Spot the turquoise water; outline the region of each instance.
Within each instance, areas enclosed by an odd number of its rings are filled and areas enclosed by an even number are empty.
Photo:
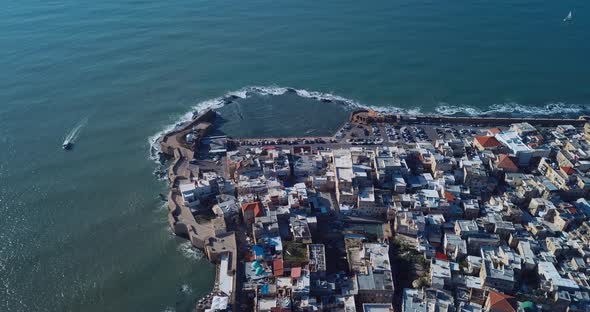
[[[153,178],[148,139],[200,103],[249,86],[286,86],[332,94],[365,105],[416,112],[545,114],[552,116],[585,112],[590,101],[590,64],[585,60],[590,51],[590,4],[579,1],[407,1],[377,0],[366,3],[355,1],[186,1],[58,1],[6,0],[0,11],[0,136],[0,262],[0,311],[188,311],[194,300],[208,291],[214,274],[212,266],[182,253],[179,242],[168,234],[165,211],[155,196],[166,187]],[[324,114],[304,96],[266,96],[244,99],[241,111],[250,117],[260,108],[264,113],[252,124],[227,121],[226,132],[251,135],[273,129],[294,131],[301,126],[327,131],[342,113],[328,104]],[[83,119],[88,118],[71,153],[60,148],[63,138]],[[561,21],[570,9],[574,11],[574,22],[566,24]],[[236,116],[231,107],[224,108],[228,116]]]

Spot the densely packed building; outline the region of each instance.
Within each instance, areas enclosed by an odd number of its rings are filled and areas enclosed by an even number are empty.
[[[315,144],[238,146],[222,157],[225,177],[201,171],[192,181],[179,186],[184,205],[196,207],[213,198],[215,219],[225,220],[223,229],[233,228],[238,238],[238,281],[235,285],[241,304],[240,309],[262,311],[392,311],[395,307],[405,312],[466,311],[590,311],[590,227],[588,223],[590,210],[590,125],[582,129],[568,125],[537,128],[526,122],[500,128],[458,130],[440,126],[396,127],[384,124],[372,125],[374,134],[384,127],[391,137],[382,144]],[[397,267],[398,250],[391,245],[402,243],[424,266],[416,281],[402,281],[397,273],[415,268]],[[405,133],[411,128],[412,133],[431,132],[417,140],[393,140],[393,132]]]

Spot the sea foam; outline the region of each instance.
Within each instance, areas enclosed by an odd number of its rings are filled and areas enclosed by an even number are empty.
[[[186,259],[194,260],[194,261],[203,259],[204,255],[201,251],[197,249],[192,246],[190,241],[188,241],[181,243],[178,247],[178,249],[184,257],[188,258]]]
[[[575,115],[584,114],[590,112],[590,105],[568,104],[561,102],[553,103],[549,103],[542,105],[530,106],[524,105],[514,102],[507,102],[500,104],[494,104],[485,109],[481,109],[469,106],[463,106],[451,105],[444,103],[439,104],[439,106],[435,108],[435,112],[442,115],[456,115],[458,114],[472,116],[483,116],[506,115],[527,116],[550,117],[563,117],[569,115]]]

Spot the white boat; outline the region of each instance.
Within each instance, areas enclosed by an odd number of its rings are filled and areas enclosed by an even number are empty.
[[[67,140],[65,140],[62,145],[62,147],[64,150],[68,150],[72,148],[73,144],[71,141]]]
[[[573,17],[572,16],[572,11],[569,11],[568,15],[563,19],[564,22],[571,21]]]

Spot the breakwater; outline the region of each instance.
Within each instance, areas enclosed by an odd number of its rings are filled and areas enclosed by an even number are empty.
[[[385,122],[407,124],[423,123],[432,124],[468,124],[491,125],[499,126],[517,123],[527,122],[535,126],[556,126],[566,124],[577,126],[582,126],[590,120],[590,116],[581,116],[578,118],[556,118],[534,117],[507,117],[485,116],[450,116],[431,114],[433,115],[420,115],[398,114],[383,113],[377,112],[371,109],[360,109],[354,111],[350,114],[349,121],[355,123],[360,123]]]
[[[451,116],[429,115],[422,116],[417,116],[413,117],[403,116],[400,121],[410,123],[414,122],[437,123],[452,123],[471,124],[494,125],[508,125],[516,123],[528,122],[532,125],[539,126],[556,126],[566,124],[570,124],[576,126],[581,126],[588,121],[584,118],[577,119],[567,118],[549,118],[505,117],[459,117]]]

